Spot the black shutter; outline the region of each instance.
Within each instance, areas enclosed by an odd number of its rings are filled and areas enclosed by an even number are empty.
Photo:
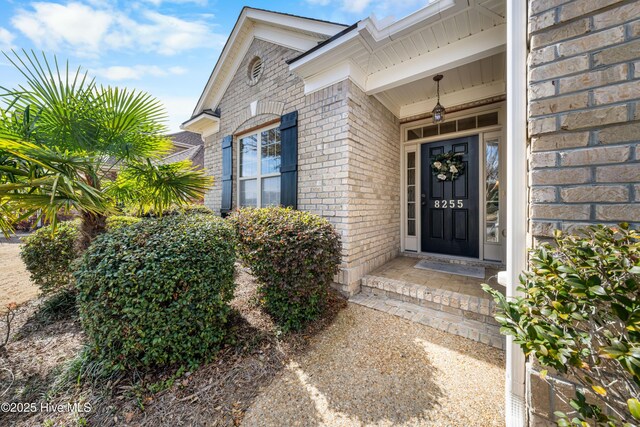
[[[281,125],[280,125],[281,139],[281,205],[285,207],[291,207],[297,210],[297,185],[298,131],[297,120],[298,116],[297,111],[285,114],[281,118]]]
[[[233,139],[231,135],[223,137],[222,142],[222,195],[221,208],[220,212],[223,217],[227,215],[232,210],[232,143]]]

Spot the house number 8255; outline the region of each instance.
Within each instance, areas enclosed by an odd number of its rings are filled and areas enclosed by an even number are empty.
[[[455,200],[451,199],[453,200],[435,200],[434,203],[434,207],[437,208],[463,208],[464,204],[463,200],[457,199],[459,200]]]

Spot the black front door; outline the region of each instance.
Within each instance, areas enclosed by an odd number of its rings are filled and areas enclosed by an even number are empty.
[[[421,144],[421,251],[426,252],[446,254],[477,258],[479,254],[479,194],[478,135],[431,143]],[[432,165],[435,157],[448,152],[461,153],[465,171],[454,180],[441,181],[433,172]]]

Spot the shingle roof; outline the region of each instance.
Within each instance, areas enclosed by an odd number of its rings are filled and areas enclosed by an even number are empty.
[[[203,143],[200,135],[196,133],[187,131],[179,132],[167,135],[174,143],[182,144],[191,146],[202,145]]]
[[[161,164],[167,164],[181,161],[186,160],[190,160],[193,162],[199,153],[203,148],[203,145],[198,145],[187,149],[174,153],[163,158],[158,162]]]

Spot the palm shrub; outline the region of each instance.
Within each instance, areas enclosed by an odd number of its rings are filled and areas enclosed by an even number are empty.
[[[521,275],[521,296],[510,301],[498,292],[485,285],[485,290],[492,294],[498,305],[496,320],[500,323],[502,334],[512,335],[526,354],[535,357],[540,364],[572,378],[582,386],[569,404],[577,411],[572,418],[561,412],[556,413],[559,425],[584,425],[588,422],[606,426],[637,424],[640,419],[640,289],[640,234],[624,223],[618,227],[592,226],[575,235],[555,234],[555,246],[545,244],[530,253],[530,270]]]
[[[212,181],[187,161],[164,165],[157,161],[170,148],[170,141],[164,136],[166,113],[160,102],[147,93],[99,85],[84,72],[60,66],[57,59],[49,60],[44,54],[40,57],[23,51],[23,55],[5,55],[27,81],[14,89],[0,88],[0,97],[5,103],[0,109],[0,229],[6,234],[12,232],[12,223],[36,213],[56,226],[58,212],[78,212],[81,219],[80,248],[86,248],[93,238],[104,231],[106,216],[114,212],[116,204],[136,205],[142,210],[154,209],[159,212],[173,205],[185,204],[201,197]]]
[[[82,257],[75,274],[78,291],[78,304],[82,325],[88,337],[91,354],[98,360],[103,361],[106,370],[126,370],[173,364],[194,365],[214,354],[226,336],[226,323],[230,312],[229,301],[233,298],[235,253],[233,230],[224,220],[211,215],[179,215],[153,219],[145,219],[133,225],[116,228],[96,238]]]
[[[38,286],[44,295],[54,293],[61,290],[73,288],[71,268],[72,262],[79,256],[76,244],[79,233],[79,225],[77,221],[61,222],[55,230],[50,226],[41,228],[24,239],[20,255],[30,275],[31,281]]]
[[[340,263],[341,245],[339,235],[327,220],[311,213],[278,207],[257,209],[245,208],[235,212],[229,219],[236,229],[238,253],[242,260],[251,270],[259,285],[258,292],[265,309],[284,330],[298,330],[320,315],[327,298],[327,292]]]

